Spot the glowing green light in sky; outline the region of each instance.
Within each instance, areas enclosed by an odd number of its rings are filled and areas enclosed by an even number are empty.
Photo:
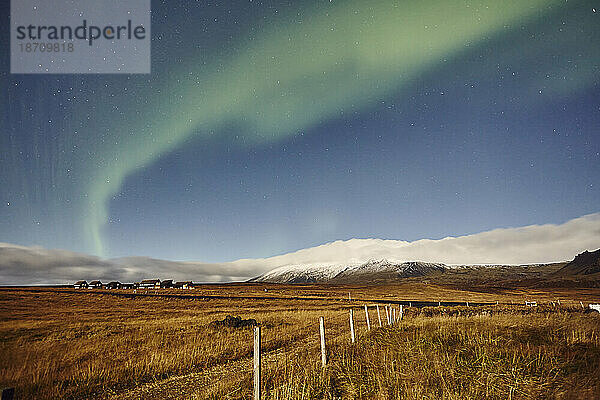
[[[121,121],[106,121],[117,140],[98,144],[97,152],[111,155],[111,162],[98,162],[90,173],[85,217],[88,237],[96,254],[103,255],[102,225],[107,221],[107,202],[121,187],[124,179],[133,172],[148,165],[165,153],[176,148],[192,135],[217,131],[226,124],[235,123],[242,127],[246,145],[259,144],[284,138],[340,115],[340,110],[363,109],[395,93],[422,72],[505,30],[515,29],[532,18],[541,17],[560,2],[545,0],[511,1],[484,0],[480,1],[430,1],[359,1],[334,3],[298,23],[275,27],[248,41],[218,61],[177,66],[166,76],[160,78],[162,89],[149,88],[145,103]]]

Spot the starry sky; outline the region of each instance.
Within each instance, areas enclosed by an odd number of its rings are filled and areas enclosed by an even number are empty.
[[[152,1],[152,73],[148,75],[10,75],[9,44],[9,2],[1,3],[0,51],[0,242],[74,250],[105,257],[133,255],[212,262],[271,256],[339,239],[376,238],[409,240],[464,235],[504,227],[562,222],[600,210],[600,3],[596,1],[512,0],[334,1],[186,1]]]

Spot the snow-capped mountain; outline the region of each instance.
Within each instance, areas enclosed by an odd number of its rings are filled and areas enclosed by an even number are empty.
[[[352,265],[340,264],[294,265],[277,268],[251,280],[255,282],[288,283],[370,283],[396,280],[404,278],[428,275],[434,273],[440,273],[450,268],[443,264],[436,263],[414,262],[393,263],[385,260],[372,260],[365,263]]]

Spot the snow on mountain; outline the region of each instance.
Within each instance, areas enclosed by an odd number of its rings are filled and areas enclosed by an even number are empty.
[[[435,263],[413,262],[395,263],[384,260],[371,260],[361,264],[329,264],[295,265],[280,267],[251,280],[255,282],[286,283],[351,283],[356,282],[364,283],[399,279],[408,277],[423,276],[432,273],[445,271],[447,267],[443,264]]]

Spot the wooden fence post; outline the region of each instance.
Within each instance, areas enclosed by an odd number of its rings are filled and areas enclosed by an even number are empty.
[[[325,336],[324,319],[325,318],[321,316],[319,319],[320,331],[321,352],[321,354],[322,366],[325,367],[327,362],[326,357]]]
[[[254,400],[261,400],[261,327],[257,325],[254,329]]]
[[[397,323],[396,322],[396,309],[394,306],[393,311],[393,324]]]
[[[377,307],[377,315],[378,317],[379,327],[382,327],[382,324],[380,312],[379,305],[375,306]]]
[[[581,300],[580,302],[580,306],[581,304],[582,309],[586,309],[585,308],[583,304]]]
[[[466,307],[469,307],[469,303],[468,300],[466,303]]]
[[[403,309],[403,305],[400,305],[400,320],[403,320],[403,315],[404,311]]]
[[[355,344],[355,334],[353,316],[353,311],[354,310],[350,309],[350,323],[351,339],[351,343]]]
[[[6,388],[2,390],[2,393],[1,400],[12,400],[14,399],[14,395],[15,389],[13,388]]]
[[[365,304],[364,306],[366,318],[367,327],[370,332],[370,330],[371,328],[369,316],[368,309],[367,305]]]

